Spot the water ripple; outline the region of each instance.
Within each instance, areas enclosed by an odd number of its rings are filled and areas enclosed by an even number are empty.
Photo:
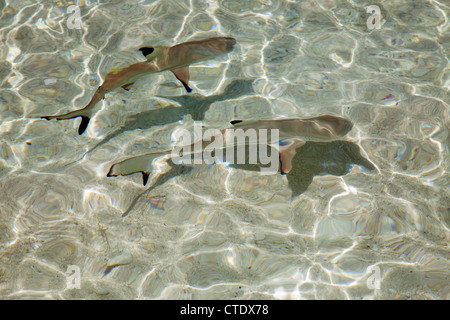
[[[4,2],[0,27],[0,200],[0,297],[10,299],[292,299],[449,299],[449,132],[449,6],[443,1],[386,1],[377,4],[385,21],[379,29],[368,30],[366,6],[358,1],[316,1],[242,0],[181,1],[171,0],[91,2],[31,1]],[[132,175],[123,179],[106,177],[110,165],[133,155],[164,150],[172,145],[173,130],[190,125],[193,120],[204,120],[206,126],[229,126],[230,120],[249,120],[315,116],[326,113],[348,117],[354,127],[335,150],[310,144],[299,161],[305,166],[294,178],[281,175],[261,176],[254,172],[223,166],[200,166],[185,175],[173,177],[149,191],[141,187],[142,176]],[[47,122],[37,117],[82,108],[107,72],[144,59],[136,49],[142,46],[168,45],[214,36],[231,36],[237,39],[236,49],[225,59],[192,66],[189,75],[195,92],[186,96],[170,72],[151,75],[138,81],[129,92],[119,89],[107,94],[86,135],[76,136],[78,121]],[[81,267],[81,289],[67,289],[67,267]],[[82,29],[68,29],[68,5],[79,5]],[[349,153],[346,161],[337,155],[351,145],[359,150],[366,163]],[[373,289],[368,285],[378,271],[380,287]],[[126,219],[120,216],[134,198],[136,202]],[[298,191],[292,199],[290,186]]]

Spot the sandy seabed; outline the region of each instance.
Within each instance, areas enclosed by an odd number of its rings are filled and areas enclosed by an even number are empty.
[[[204,1],[80,1],[81,30],[67,28],[69,2],[45,1],[0,1],[0,78],[0,299],[449,299],[449,118],[450,54],[449,6],[446,1],[245,1],[238,0]],[[106,178],[110,166],[131,156],[171,148],[174,129],[191,126],[198,118],[208,126],[225,127],[233,120],[311,117],[327,113],[349,119],[354,127],[342,140],[355,145],[376,169],[369,172],[353,164],[344,175],[318,174],[305,187],[305,191],[293,198],[285,175],[270,175],[218,165],[201,165],[152,189],[152,176],[145,188],[140,174]],[[215,36],[233,36],[237,41],[236,49],[227,56],[190,67],[192,93],[188,95],[169,71],[141,78],[128,92],[118,88],[107,95],[84,135],[77,135],[79,120],[43,121],[40,116],[66,112],[86,105],[108,71],[144,60],[137,48],[146,45],[170,45]],[[366,6],[379,5],[384,22],[379,29],[368,30]],[[325,167],[342,164],[343,158],[329,156],[309,159]],[[70,268],[80,271],[80,289],[72,287]],[[125,219],[120,215],[136,200],[135,205]]]

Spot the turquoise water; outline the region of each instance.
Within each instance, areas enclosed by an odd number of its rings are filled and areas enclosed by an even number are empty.
[[[179,1],[0,1],[0,74],[2,79],[0,93],[0,298],[8,299],[449,299],[449,135],[450,37],[448,17],[450,7],[447,1],[271,1],[267,0]],[[325,113],[348,118],[354,126],[341,141],[356,148],[376,168],[369,172],[359,165],[351,165],[343,175],[316,174],[300,194],[293,197],[286,175],[265,175],[221,165],[198,166],[186,174],[176,175],[155,187],[142,185],[141,174],[106,178],[110,165],[136,155],[164,150],[173,146],[173,133],[180,128],[190,128],[198,118],[210,127],[228,127],[231,120],[248,120],[314,117]],[[63,113],[84,107],[111,68],[120,68],[144,60],[138,49],[143,46],[167,45],[216,36],[235,37],[237,44],[231,54],[190,67],[190,95],[169,71],[140,78],[129,92],[116,88],[101,103],[85,134],[78,136],[79,120],[45,121],[39,116]],[[329,146],[317,147],[312,143],[302,150],[306,161],[324,167],[343,166],[345,160]],[[379,6],[384,23],[370,30],[366,8],[371,5]],[[80,270],[80,288],[69,287],[71,265]],[[80,11],[80,29],[72,24],[74,13],[67,9],[74,4]],[[121,215],[135,200],[135,205],[125,219]]]

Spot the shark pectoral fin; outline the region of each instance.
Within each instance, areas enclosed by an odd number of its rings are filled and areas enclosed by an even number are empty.
[[[293,138],[291,139],[287,139],[280,141],[280,147],[279,154],[281,166],[281,173],[283,174],[287,174],[292,170],[293,164],[292,166],[292,161],[294,157],[296,154],[297,149],[304,145],[306,142],[303,140]]]
[[[193,90],[188,86],[189,78],[189,67],[187,66],[185,67],[179,68],[171,70],[177,79],[181,82],[188,93],[189,93]]]
[[[123,86],[121,87],[124,89],[128,91],[129,91],[131,87],[134,83],[135,82],[131,82],[131,83],[126,84]]]

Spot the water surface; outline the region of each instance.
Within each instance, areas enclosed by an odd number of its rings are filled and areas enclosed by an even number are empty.
[[[444,1],[286,1],[279,0],[165,1],[45,1],[0,1],[0,76],[0,298],[10,299],[449,299],[449,135],[449,4]],[[215,127],[228,126],[230,120],[267,119],[316,116],[323,114],[343,115],[355,124],[344,140],[357,147],[376,169],[370,173],[358,164],[345,167],[345,175],[322,172],[314,176],[294,198],[285,175],[261,176],[256,172],[218,165],[195,167],[191,172],[171,178],[146,193],[140,174],[114,178],[105,177],[111,165],[133,155],[164,150],[172,146],[172,131],[198,120]],[[84,136],[77,135],[79,119],[59,122],[35,119],[43,115],[58,114],[85,106],[108,71],[143,60],[137,48],[146,45],[170,45],[213,36],[231,36],[237,39],[236,49],[225,57],[190,67],[192,92],[188,97],[171,72],[145,76],[127,92],[119,88],[107,95]],[[307,158],[317,150],[312,145],[302,161],[309,161],[309,170],[342,166],[343,157]],[[368,5],[379,5],[385,23],[378,29],[368,29]],[[81,29],[68,29],[68,7],[75,4],[81,9]],[[78,266],[81,271],[81,289],[67,288],[68,266]],[[136,205],[125,219],[120,216],[139,194]],[[379,278],[379,287],[369,285]]]

